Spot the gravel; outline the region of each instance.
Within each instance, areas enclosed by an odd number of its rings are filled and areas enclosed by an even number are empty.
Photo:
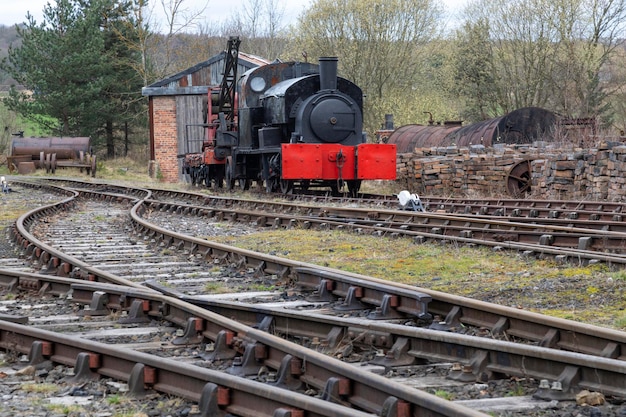
[[[84,416],[130,416],[137,417],[160,416],[198,416],[199,410],[195,404],[155,393],[142,398],[134,398],[126,394],[127,385],[106,378],[85,383],[74,383],[71,379],[74,370],[70,367],[45,364],[36,368],[29,365],[27,356],[10,351],[0,354],[0,417],[27,416],[31,417]],[[483,400],[514,395],[529,398],[536,391],[537,381],[522,379],[501,379],[474,385],[426,390],[430,393],[449,396],[450,400]],[[540,409],[517,411],[491,411],[492,415],[511,417],[525,416],[538,417],[581,417],[585,416],[604,417],[626,417],[626,406],[620,401],[609,398],[602,405],[578,404],[574,401],[556,403]],[[60,200],[59,196],[36,190],[13,187],[13,192],[0,195],[0,213],[16,213],[15,217],[33,208]],[[14,220],[0,216],[0,267],[27,268],[31,263],[21,258],[9,236],[9,229]],[[183,231],[194,235],[207,236],[218,234],[246,234],[255,230],[254,226],[238,225],[227,223],[211,226],[215,229],[203,228],[193,219],[187,219],[178,226]],[[167,223],[168,216],[154,213],[150,220]],[[411,378],[420,378],[420,375],[405,375]]]

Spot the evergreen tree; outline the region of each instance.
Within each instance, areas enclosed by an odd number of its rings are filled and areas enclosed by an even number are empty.
[[[25,25],[18,27],[18,33],[21,43],[18,47],[9,49],[8,57],[3,60],[2,67],[20,84],[26,87],[28,92],[21,92],[13,87],[4,102],[11,109],[60,135],[68,136],[72,135],[91,136],[96,147],[106,142],[107,157],[115,156],[115,134],[146,111],[143,107],[140,92],[142,84],[140,77],[133,69],[134,54],[122,39],[133,38],[129,30],[134,28],[129,10],[131,3],[126,0],[58,0],[54,6],[49,3],[44,9],[44,21],[38,25],[30,14]]]

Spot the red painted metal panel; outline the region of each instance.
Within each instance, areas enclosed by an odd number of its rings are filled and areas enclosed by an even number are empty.
[[[215,157],[215,152],[213,148],[208,148],[204,150],[203,155],[203,163],[209,165],[225,164],[226,162],[226,158],[219,159]]]
[[[355,179],[356,160],[355,155],[355,147],[351,146],[344,146],[336,144],[282,144],[282,178],[291,180],[310,179],[329,180],[341,178],[345,180],[350,180]]]
[[[367,180],[373,179],[396,180],[396,146],[392,144],[362,144],[357,146],[357,163],[358,171],[357,175],[358,179]]]

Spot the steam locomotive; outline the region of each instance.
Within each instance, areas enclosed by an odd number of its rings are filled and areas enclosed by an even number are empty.
[[[222,104],[230,99],[225,96],[220,102],[220,110],[214,120],[208,120],[210,128],[200,163],[203,180],[221,186],[224,179],[227,188],[232,189],[237,185],[247,190],[254,180],[269,192],[291,193],[295,189],[304,190],[315,187],[325,187],[338,194],[346,184],[350,195],[356,196],[360,189],[361,181],[378,179],[391,180],[396,179],[396,145],[367,143],[363,128],[363,93],[357,85],[337,75],[337,58],[320,58],[319,65],[303,62],[276,62],[249,70],[240,78],[236,89],[223,84],[221,91],[232,99],[232,106]],[[225,80],[234,78],[225,69]],[[209,92],[209,108],[211,104],[211,92]]]

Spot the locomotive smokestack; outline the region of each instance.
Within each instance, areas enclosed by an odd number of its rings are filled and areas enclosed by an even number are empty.
[[[393,114],[385,114],[385,125],[384,129],[387,130],[394,130],[394,127]]]
[[[335,90],[337,87],[337,65],[338,61],[337,57],[320,57],[319,60],[320,84],[320,90]]]

